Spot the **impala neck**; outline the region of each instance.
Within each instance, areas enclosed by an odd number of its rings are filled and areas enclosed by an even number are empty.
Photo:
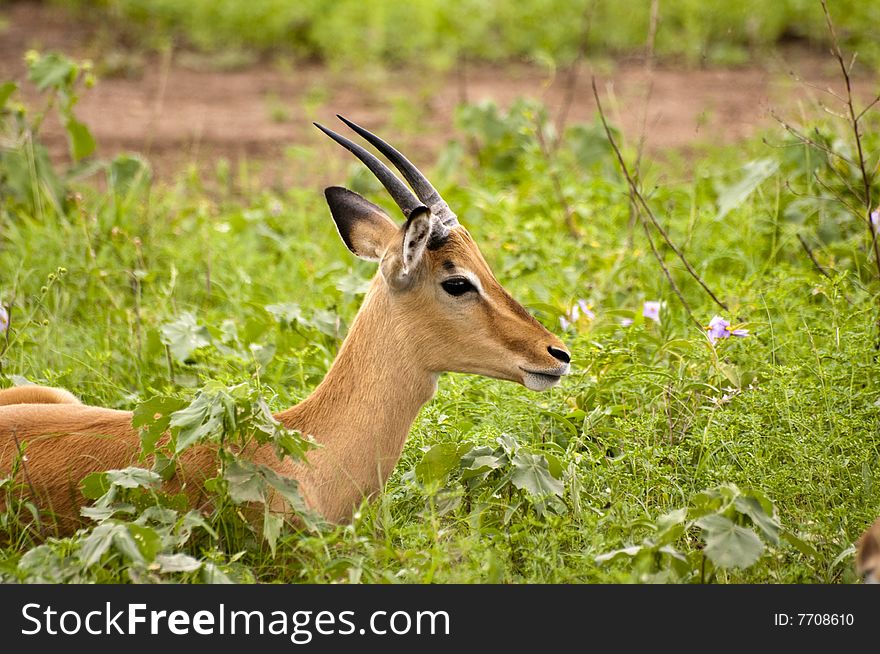
[[[302,490],[312,506],[332,522],[347,519],[363,498],[381,489],[399,459],[410,428],[421,407],[432,397],[436,389],[437,376],[419,366],[411,345],[394,314],[382,278],[376,277],[327,375],[311,395],[299,404],[279,414],[278,419],[287,426],[311,435],[322,447],[309,453],[307,466],[298,466],[294,474],[302,485]]]

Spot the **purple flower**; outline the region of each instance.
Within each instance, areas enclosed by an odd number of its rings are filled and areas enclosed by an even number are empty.
[[[591,321],[595,320],[596,316],[587,300],[579,298],[566,314],[559,319],[562,329],[566,330],[572,325],[577,323],[582,316]]]
[[[620,318],[619,323],[622,327],[627,328],[631,326],[634,322],[635,321],[631,318]]]
[[[870,214],[870,221],[872,226],[875,231],[880,231],[880,208],[873,210]]]
[[[590,320],[594,320],[596,317],[594,312],[592,311],[591,306],[585,299],[579,299],[574,307],[572,307],[572,315],[575,316],[575,312],[579,310],[581,315],[582,315]],[[573,317],[573,321],[577,319],[576,317]]]
[[[650,319],[660,324],[660,319],[661,301],[645,301],[643,307],[643,317]]]
[[[0,305],[0,336],[6,333],[8,329],[9,325],[9,314],[5,306]]]
[[[725,320],[721,316],[715,315],[711,320],[707,328],[707,335],[710,341],[714,344],[717,340],[729,338],[730,336],[745,337],[749,335],[749,329],[739,329],[729,330],[730,325],[729,321]]]

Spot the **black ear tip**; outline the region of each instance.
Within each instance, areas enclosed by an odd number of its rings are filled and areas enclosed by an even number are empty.
[[[420,215],[424,213],[429,215],[430,210],[427,206],[423,205],[418,205],[411,210],[407,216],[407,220],[412,220]]]
[[[342,199],[347,196],[355,196],[358,195],[341,186],[329,186],[324,189],[324,193],[325,197],[329,203]]]

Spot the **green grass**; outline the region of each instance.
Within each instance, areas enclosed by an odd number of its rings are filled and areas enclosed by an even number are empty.
[[[792,142],[775,149],[757,141],[707,152],[698,161],[645,164],[643,179],[658,216],[729,311],[714,306],[668,250],[661,250],[696,317],[704,326],[717,313],[751,330],[749,336],[710,343],[672,293],[640,230],[631,228],[627,192],[603,134],[595,124],[572,127],[556,155],[548,158],[537,144],[535,125],[546,127],[541,107],[520,102],[507,114],[488,105],[461,109],[456,140],[444,151],[433,177],[479,245],[504,286],[571,346],[573,373],[554,391],[539,396],[513,384],[463,375],[443,375],[436,398],[422,410],[384,494],[362,507],[352,525],[319,532],[284,531],[274,551],[241,523],[225,497],[203,518],[214,532],[199,528],[176,544],[143,509],[158,500],[140,497],[140,514],[118,514],[101,525],[42,545],[21,517],[27,506],[10,506],[0,523],[9,536],[0,553],[0,577],[32,581],[198,581],[215,574],[269,582],[626,582],[631,581],[852,582],[852,543],[880,511],[880,488],[874,479],[880,457],[876,270],[866,252],[863,226],[814,180],[852,180],[852,168],[831,169],[815,151]],[[12,327],[0,362],[2,387],[25,379],[72,389],[88,404],[131,409],[157,394],[190,400],[208,383],[245,384],[277,410],[303,399],[325,374],[375,266],[355,259],[340,241],[317,186],[238,194],[221,169],[223,184],[189,175],[170,185],[132,181],[137,161],[119,160],[105,183],[78,183],[58,208],[8,193],[0,210],[0,302],[12,306]],[[174,360],[167,357],[162,328],[189,312],[202,328],[202,346]],[[511,480],[518,457],[536,456],[547,482],[561,484],[561,495],[537,496]],[[115,539],[90,559],[101,530],[114,525],[152,531],[157,543],[136,555]],[[499,470],[468,479],[466,453],[481,446],[498,459]],[[192,555],[198,572],[162,572],[156,553]],[[563,332],[559,321],[580,298],[592,304],[595,320],[581,319]],[[551,176],[556,175],[582,237],[569,237]],[[360,173],[346,183],[392,209],[375,182]],[[301,317],[289,325],[265,307],[282,303],[299,304]],[[343,181],[349,161],[341,149],[337,161],[313,160]],[[645,300],[662,300],[661,323],[641,317]],[[801,233],[829,275],[822,276],[798,244]],[[821,123],[816,138],[843,139],[846,132]],[[444,465],[430,475],[421,464],[430,450]],[[718,540],[720,518],[741,541]],[[642,549],[604,561],[596,558],[632,545]],[[876,154],[877,133],[866,129],[866,149]],[[8,184],[15,159],[6,159],[0,182]],[[189,508],[173,504],[177,521]]]
[[[447,69],[462,57],[472,60],[538,59],[564,65],[572,61],[582,44],[586,13],[592,15],[587,39],[590,56],[643,52],[649,28],[651,2],[620,3],[607,0],[523,0],[513,3],[502,0],[465,0],[452,3],[439,0],[412,0],[404,5],[393,0],[341,0],[331,3],[318,1],[242,0],[105,0],[99,3],[77,0],[56,0],[56,4],[82,9],[82,17],[94,21],[97,4],[103,18],[116,18],[111,31],[123,31],[148,47],[166,47],[171,41],[222,55],[236,49],[287,53],[320,59],[347,68],[373,63],[418,64]],[[772,3],[750,0],[735,4],[689,0],[670,0],[659,3],[659,25],[656,43],[657,54],[692,63],[738,64],[782,41],[800,39],[823,47],[829,42],[819,0],[782,0]],[[862,60],[877,63],[880,52],[871,26],[880,21],[880,10],[875,3],[854,0],[833,0],[830,7],[846,44],[859,50]]]

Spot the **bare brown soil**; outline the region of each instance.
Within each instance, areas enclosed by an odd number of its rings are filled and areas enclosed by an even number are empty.
[[[417,163],[429,163],[454,132],[454,108],[462,101],[492,100],[504,108],[519,96],[542,100],[556,117],[573,88],[567,121],[592,121],[596,112],[589,81],[596,62],[583,61],[573,86],[566,70],[554,76],[537,67],[523,64],[470,66],[465,72],[431,79],[411,70],[346,73],[314,64],[263,62],[230,73],[211,68],[210,59],[179,52],[168,58],[134,58],[134,76],[106,77],[80,101],[76,114],[93,129],[102,157],[126,150],[145,152],[160,175],[167,178],[188,162],[209,167],[218,157],[263,162],[263,174],[272,183],[290,182],[290,173],[280,170],[285,148],[316,145],[325,141],[310,124],[313,119],[332,124],[338,112],[385,134],[406,133],[392,139],[408,147]],[[837,102],[822,89],[841,86],[833,60],[816,52],[790,51],[752,67],[729,69],[680,69],[659,67],[649,72],[642,63],[603,64],[596,78],[610,117],[633,140],[644,130],[648,149],[655,152],[671,148],[686,152],[699,144],[731,144],[773,124],[768,108],[797,122],[804,106]],[[83,25],[58,10],[38,4],[16,3],[1,9],[8,25],[0,37],[0,79],[24,80],[23,54],[28,48],[51,49],[81,57],[95,54],[94,25]],[[49,124],[45,136],[54,154],[62,155],[66,146],[60,127]],[[877,77],[866,74],[856,78],[857,92],[866,97],[878,87]],[[34,99],[34,92],[23,82],[25,98]]]

